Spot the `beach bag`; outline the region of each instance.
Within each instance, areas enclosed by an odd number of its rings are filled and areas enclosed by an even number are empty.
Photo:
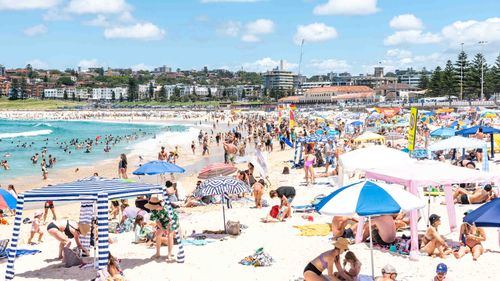
[[[271,209],[269,215],[274,218],[278,218],[277,217],[279,213],[280,209],[279,205],[274,205]]]
[[[238,220],[237,222],[233,221],[228,221],[226,224],[226,233],[232,235],[239,235],[241,227],[240,228],[240,223]]]
[[[82,264],[83,263],[80,257],[78,257],[78,255],[68,247],[65,247],[63,250],[64,257],[63,262],[65,267],[70,268],[68,267],[78,266]]]

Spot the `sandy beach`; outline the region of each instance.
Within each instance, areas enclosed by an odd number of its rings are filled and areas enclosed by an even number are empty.
[[[109,235],[116,241],[110,245],[110,252],[121,260],[120,265],[127,280],[301,280],[304,266],[319,254],[331,248],[330,233],[325,236],[299,236],[300,232],[294,226],[331,223],[331,217],[314,213],[310,214],[313,218],[312,222],[302,218],[302,214],[296,212],[286,222],[270,223],[260,222],[269,213],[269,207],[261,209],[250,208],[254,205],[252,197],[232,203],[234,208],[225,211],[228,220],[238,221],[246,227],[239,236],[230,236],[201,246],[185,245],[186,259],[185,264],[167,263],[163,260],[151,260],[155,250],[144,244],[132,244],[133,232]],[[375,274],[380,275],[381,268],[388,263],[394,265],[398,271],[398,280],[431,280],[435,273],[435,267],[440,262],[445,262],[449,269],[448,276],[454,280],[498,280],[497,266],[499,254],[497,230],[485,227],[487,239],[484,243],[486,251],[478,261],[473,261],[470,254],[459,260],[451,256],[445,259],[420,256],[418,261],[410,261],[408,257],[378,250],[374,250]],[[90,280],[95,277],[95,271],[91,266],[83,268],[76,267],[64,268],[56,258],[57,241],[46,233],[43,243],[32,246],[27,244],[31,224],[22,224],[19,248],[42,250],[39,254],[19,257],[15,262],[16,280]],[[297,194],[293,205],[309,204],[316,195],[331,193],[337,186],[330,185],[331,179],[319,177],[315,185],[305,186],[303,169],[291,169],[290,175],[282,175],[281,171],[293,157],[293,149],[287,148],[282,152],[276,143],[269,159],[269,179],[272,185],[264,193],[264,198],[271,205],[280,204],[278,200],[269,198],[268,191],[282,185],[296,186]],[[42,181],[38,175],[7,181],[19,187],[18,191],[28,190],[35,187],[72,181],[98,172],[103,177],[117,177],[117,159],[101,161],[93,166],[79,168],[77,173],[72,169],[64,169],[51,174],[48,181]],[[212,206],[179,209],[180,223],[183,235],[188,236],[194,231],[198,233],[204,230],[223,230],[221,205]],[[194,189],[199,169],[209,163],[223,161],[222,149],[212,144],[210,157],[202,157],[200,148],[194,157],[189,149],[191,139],[180,139],[181,151],[178,165],[188,167],[186,173],[177,177],[188,193]],[[239,261],[261,247],[273,257],[274,263],[268,267],[255,267],[240,265]],[[441,215],[442,221],[440,232],[447,238],[456,240],[459,233],[449,233],[446,207],[440,204],[443,199],[439,197],[431,202],[431,212]],[[370,275],[370,253],[368,244],[362,243],[349,246],[362,263],[361,275]],[[61,205],[56,202],[56,210],[60,218],[77,219],[79,215],[79,204],[67,204]],[[154,159],[163,141],[161,137],[149,141],[147,152],[141,154],[146,161]],[[130,170],[139,165],[138,153],[132,153],[128,155]],[[11,226],[0,225],[0,238],[10,238]],[[42,205],[26,205],[23,217],[32,217],[34,209]],[[463,205],[456,205],[457,218],[461,219],[462,213],[471,207]],[[3,280],[6,264],[6,259],[0,261],[0,280]],[[156,183],[156,177],[152,176],[139,179],[144,182]],[[426,220],[420,220],[418,233],[424,233]],[[317,173],[323,172],[325,168],[316,168]],[[8,221],[12,222],[13,217],[7,217]],[[151,122],[165,122],[159,119]],[[205,129],[211,124],[203,124]],[[92,258],[87,258],[87,262],[92,262]],[[0,180],[2,186],[7,183]],[[166,255],[166,246],[162,250]],[[243,169],[246,164],[239,164]]]

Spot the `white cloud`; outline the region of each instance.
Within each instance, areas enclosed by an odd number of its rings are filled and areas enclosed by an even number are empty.
[[[152,70],[153,68],[152,66],[144,64],[145,63],[141,63],[136,65],[135,65],[130,68],[134,71],[147,70]]]
[[[239,35],[241,28],[241,23],[239,22],[233,21],[229,21],[227,22],[226,22],[217,28],[216,31],[218,34],[235,37]]]
[[[259,2],[263,0],[201,0],[201,3],[250,3]]]
[[[274,32],[274,22],[268,19],[259,19],[252,22],[247,23],[246,26],[246,32],[249,34],[268,34]]]
[[[457,21],[449,25],[444,27],[441,32],[446,41],[452,46],[458,46],[462,42],[467,44],[476,43],[479,41],[488,41],[488,43],[500,42],[500,18],[496,17],[492,18],[489,18],[483,21],[472,20],[464,21]]]
[[[320,42],[329,40],[337,37],[337,31],[332,27],[328,26],[323,23],[315,23],[307,25],[302,25],[298,26],[297,30],[294,36],[294,42],[299,45],[303,39],[307,42]]]
[[[110,25],[110,24],[108,21],[107,17],[103,15],[97,15],[94,19],[87,21],[86,21],[82,23],[89,26],[106,27]]]
[[[103,65],[96,59],[87,59],[89,60],[83,59],[85,60],[81,60],[78,64],[78,67],[80,67],[84,70],[88,69],[89,68],[101,67]]]
[[[19,10],[42,9],[48,9],[54,7],[60,3],[60,0],[0,0],[0,10]]]
[[[324,72],[336,71],[339,72],[343,71],[347,71],[352,67],[345,60],[327,59],[325,60],[312,60],[309,64],[309,66],[319,71]]]
[[[66,8],[67,12],[78,14],[120,14],[131,10],[131,6],[124,0],[71,0]]]
[[[395,16],[390,22],[390,27],[395,29],[404,30],[419,30],[423,29],[423,22],[418,18],[412,14],[401,14],[403,15]]]
[[[412,57],[412,52],[407,50],[399,49],[389,49],[388,51],[387,49],[386,55],[387,57],[391,57],[396,58],[403,59]]]
[[[105,38],[110,39],[122,38],[126,39],[149,40],[159,40],[163,38],[165,34],[165,31],[152,23],[147,22],[145,23],[138,23],[133,25],[125,26],[118,26],[105,28],[104,33]]]
[[[260,40],[260,38],[253,34],[244,34],[241,38],[241,39],[243,42],[247,42],[252,43],[261,41]]]
[[[379,11],[379,8],[377,8],[377,0],[328,0],[328,2],[324,4],[319,5],[314,8],[314,14],[319,15],[366,15],[375,13]]]
[[[442,39],[440,35],[429,32],[425,33],[420,30],[405,30],[403,31],[398,31],[384,39],[384,44],[388,46],[395,45],[406,44],[404,43],[411,44],[422,44],[437,43],[441,41]]]
[[[243,64],[243,68],[248,71],[264,72],[270,70],[274,69],[280,65],[280,61],[274,60],[268,57],[266,57],[251,63],[245,63]],[[296,68],[298,64],[291,63],[287,61],[284,61],[284,68],[288,70]]]
[[[244,25],[240,22],[236,21],[229,21],[219,26],[216,30],[217,33],[223,35],[227,36],[236,37],[241,35],[241,40],[244,42],[259,42],[260,40],[259,35],[269,34],[274,32],[274,22],[268,19],[257,19],[257,20],[249,22]]]
[[[48,69],[48,63],[39,59],[34,59],[27,62],[26,63],[26,64],[30,64],[34,69]]]
[[[24,30],[24,34],[28,36],[34,36],[44,34],[46,33],[48,29],[47,28],[44,24],[39,24],[28,28]]]

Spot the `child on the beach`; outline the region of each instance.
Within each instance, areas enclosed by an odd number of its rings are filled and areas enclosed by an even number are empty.
[[[135,233],[135,237],[134,242],[137,243],[142,243],[150,241],[152,241],[154,232],[152,228],[146,225],[145,220],[144,222],[144,217],[140,215],[138,215],[135,220],[133,229]]]
[[[38,211],[34,213],[34,219],[32,223],[32,226],[29,241],[28,239],[28,244],[33,245],[32,239],[34,238],[35,234],[39,234],[38,243],[44,242],[42,240],[43,235],[43,231],[40,228],[40,220],[43,214],[42,212]]]
[[[262,207],[262,199],[263,191],[265,183],[263,179],[260,179],[260,180],[254,183],[253,186],[253,192],[255,200],[255,208],[257,208],[261,209]]]

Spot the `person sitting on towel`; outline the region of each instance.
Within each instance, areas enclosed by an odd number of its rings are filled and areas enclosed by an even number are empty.
[[[335,240],[340,237],[346,238],[348,239],[352,239],[355,237],[357,228],[357,224],[358,220],[352,217],[346,216],[334,216],[332,220],[332,225],[333,239]],[[351,222],[355,222],[351,224],[348,223]]]

